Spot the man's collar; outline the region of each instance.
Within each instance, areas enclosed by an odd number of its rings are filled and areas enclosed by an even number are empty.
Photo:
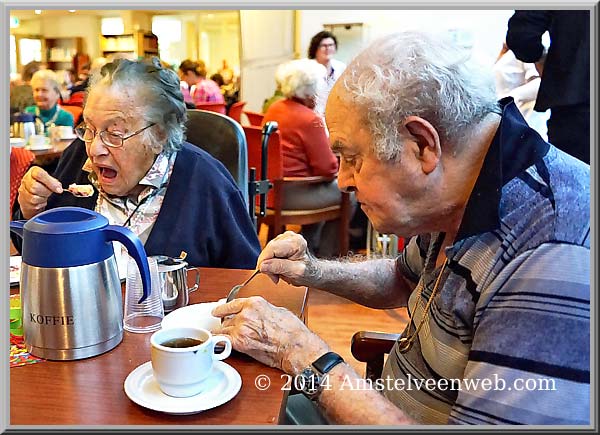
[[[544,156],[549,151],[549,144],[544,141],[535,130],[529,127],[515,104],[512,97],[507,97],[499,101],[502,111],[502,118],[487,153],[478,177],[468,201],[455,241],[459,241],[471,236],[484,233],[500,227],[499,207],[502,191],[502,187],[515,177]]]

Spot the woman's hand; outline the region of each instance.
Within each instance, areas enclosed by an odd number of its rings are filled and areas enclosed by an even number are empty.
[[[220,329],[213,332],[217,334],[225,334],[230,337],[233,348],[248,355],[265,364],[282,370],[293,375],[297,374],[326,352],[330,351],[329,346],[319,337],[307,328],[298,317],[286,309],[274,306],[261,297],[250,297],[237,299],[214,308],[211,314],[217,317],[225,317]]]
[[[48,197],[53,193],[62,193],[63,189],[61,183],[56,179],[51,176],[42,168],[35,166],[27,171],[22,180],[18,192],[18,201],[23,215],[25,219],[29,219],[46,209]]]

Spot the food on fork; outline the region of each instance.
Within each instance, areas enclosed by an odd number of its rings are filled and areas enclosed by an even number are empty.
[[[73,194],[73,195],[81,197],[89,197],[93,195],[94,194],[94,190],[92,185],[80,185],[73,183],[74,184],[70,184],[67,190]]]

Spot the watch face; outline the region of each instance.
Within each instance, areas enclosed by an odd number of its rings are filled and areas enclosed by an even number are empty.
[[[300,374],[297,380],[300,385],[297,385],[297,389],[301,391],[310,398],[316,396],[320,393],[321,385],[321,376],[310,368],[305,368]]]

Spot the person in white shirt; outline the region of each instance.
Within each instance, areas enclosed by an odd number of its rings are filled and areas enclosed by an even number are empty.
[[[323,90],[322,95],[320,95],[314,110],[320,114],[324,114],[325,105],[330,91],[334,84],[346,68],[346,64],[333,58],[337,51],[337,39],[334,34],[328,31],[321,31],[312,37],[308,50],[308,58],[313,59],[327,68],[326,85]]]
[[[546,141],[547,139],[547,121],[549,117],[549,112],[539,112],[533,111],[541,81],[541,78],[534,64],[530,63],[525,63],[517,59],[512,51],[503,42],[503,46],[493,68],[494,69],[496,88],[498,98],[503,98],[509,96],[513,97],[517,106],[525,119],[531,127],[535,129]]]

